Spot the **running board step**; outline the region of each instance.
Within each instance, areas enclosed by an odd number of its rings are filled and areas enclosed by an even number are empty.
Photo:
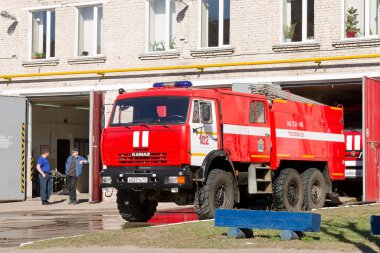
[[[269,167],[256,167],[252,165],[250,165],[248,169],[248,193],[251,194],[269,194],[273,193],[272,184],[271,171]]]

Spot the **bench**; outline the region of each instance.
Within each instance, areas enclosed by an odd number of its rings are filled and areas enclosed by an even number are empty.
[[[320,232],[321,216],[320,214],[304,212],[291,212],[269,211],[241,210],[217,209],[215,213],[215,226],[220,227],[229,227],[234,228],[229,231],[231,236],[228,237],[243,237],[242,234],[246,234],[247,229],[259,229],[278,230],[282,230],[281,237],[282,240],[289,240],[303,237],[305,234],[302,232]]]
[[[371,216],[370,216],[371,232],[372,235],[380,235],[380,216],[377,216],[373,215]]]

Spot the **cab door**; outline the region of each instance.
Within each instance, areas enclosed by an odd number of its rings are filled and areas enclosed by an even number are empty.
[[[216,112],[216,102],[212,100],[197,99],[193,99],[192,104],[192,108],[190,118],[190,123],[191,161],[191,165],[201,166],[206,156],[212,151],[218,149],[218,134]]]
[[[252,99],[250,102],[249,119],[249,138],[250,156],[251,162],[256,163],[268,163],[270,160],[271,143],[270,136],[270,130],[268,110],[267,102],[265,101],[256,100]]]
[[[27,99],[19,97],[4,97],[0,96],[0,117],[1,121],[0,126],[0,159],[1,163],[0,170],[0,201],[14,201],[25,200],[26,196],[26,171],[27,161],[26,156],[27,152],[26,147],[27,133],[26,129],[27,125],[26,119],[27,107]]]

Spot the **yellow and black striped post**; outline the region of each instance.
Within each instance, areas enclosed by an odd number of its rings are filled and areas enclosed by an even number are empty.
[[[31,157],[30,172],[30,181],[33,181],[34,169],[34,161],[33,157]]]
[[[22,123],[22,158],[21,175],[21,192],[24,193],[25,193],[25,123]]]

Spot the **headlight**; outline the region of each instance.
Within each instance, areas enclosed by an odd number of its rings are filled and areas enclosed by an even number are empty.
[[[186,179],[185,176],[181,176],[181,175],[179,176],[169,176],[168,179],[168,183],[171,184],[177,184],[182,185],[186,183]]]
[[[103,170],[106,170],[108,167],[105,165],[103,165]]]
[[[104,176],[102,179],[104,184],[111,184],[112,182],[112,180],[111,176]]]

